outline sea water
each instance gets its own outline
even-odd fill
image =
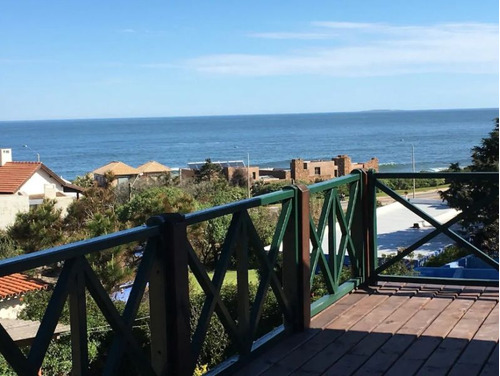
[[[55,172],[69,181],[117,159],[135,167],[153,159],[170,167],[186,167],[188,162],[198,162],[210,158],[214,161],[249,160],[251,165],[288,168],[291,158],[301,158],[306,160],[329,159],[340,154],[347,154],[356,162],[364,162],[375,156],[379,159],[381,171],[396,172],[411,171],[413,153],[417,171],[434,171],[448,167],[450,163],[458,162],[463,166],[470,164],[471,148],[480,143],[494,127],[494,118],[498,117],[498,109],[466,109],[460,110],[400,111],[377,111],[341,113],[256,115],[226,116],[68,120],[22,121],[0,121],[0,148],[12,148],[14,161],[36,160],[38,153],[42,162]]]

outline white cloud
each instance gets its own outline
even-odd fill
[[[442,24],[427,26],[406,26],[370,23],[324,22],[315,22],[311,25],[324,31],[319,33],[260,33],[251,35],[263,38],[312,40],[323,39],[321,46],[313,46],[291,52],[272,54],[222,54],[197,57],[186,62],[188,68],[205,73],[231,75],[260,76],[310,74],[350,77],[355,76],[383,76],[414,73],[444,72],[451,73],[498,73],[498,26],[493,24],[468,23]],[[336,34],[330,46],[328,39],[334,36],[327,31],[334,30]]]

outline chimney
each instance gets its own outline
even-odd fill
[[[5,165],[8,162],[12,162],[12,153],[11,149],[0,149],[0,167]]]

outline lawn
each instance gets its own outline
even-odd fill
[[[224,281],[223,284],[226,285],[232,284],[236,285],[237,279],[237,275],[235,270],[228,270],[225,275]],[[258,282],[258,274],[256,269],[252,269],[250,270],[249,271],[249,276],[248,274],[249,283],[257,284]],[[191,279],[189,280],[194,282],[194,288],[195,292],[201,292],[202,290],[200,286],[194,277],[193,275]],[[208,272],[209,276],[212,280],[214,272]]]

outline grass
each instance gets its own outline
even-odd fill
[[[235,270],[228,270],[225,275],[223,285],[228,285],[232,284],[236,285],[237,281],[237,274]],[[258,274],[256,269],[250,269],[248,275],[249,283],[258,284]],[[197,293],[202,292],[201,287],[194,276],[190,272],[190,281],[194,282],[194,291]],[[211,279],[213,278],[214,272],[209,272],[208,274]]]

